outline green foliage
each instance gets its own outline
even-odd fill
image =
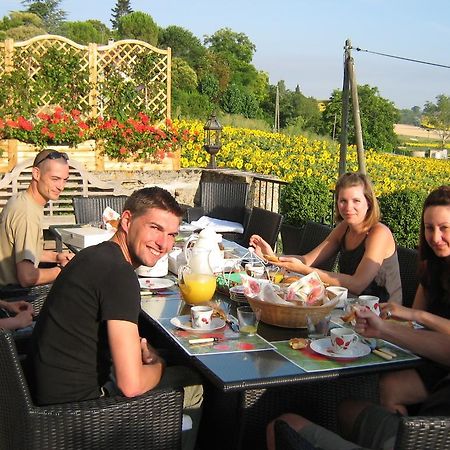
[[[117,30],[118,24],[119,19],[124,16],[133,12],[133,11],[130,5],[130,0],[117,0],[115,8],[112,9],[112,17],[111,21],[113,30]]]
[[[205,36],[204,42],[212,52],[219,54],[231,63],[240,62],[249,63],[252,61],[255,50],[256,52],[256,47],[244,33],[237,33],[228,28],[224,28],[217,31],[212,36]]]
[[[198,38],[190,31],[178,26],[172,25],[164,29],[160,30],[158,38],[158,47],[163,48],[170,47],[172,51],[172,56],[175,57],[184,59],[189,65],[195,69],[199,68],[207,50],[203,46]]]
[[[28,116],[33,113],[38,105],[37,104],[37,97],[32,95],[31,86],[31,81],[26,70],[23,67],[8,73],[4,73],[0,78],[0,117],[18,116],[21,115]]]
[[[121,39],[134,39],[141,40],[150,44],[156,47],[158,40],[158,27],[155,23],[150,15],[142,12],[133,12],[119,18],[117,29],[118,37]]]
[[[188,92],[193,92],[197,87],[198,83],[197,76],[196,72],[192,69],[186,61],[180,58],[173,58],[172,65],[172,86],[175,88],[187,91]]]
[[[399,110],[399,122],[397,123],[416,126],[420,126],[422,113],[419,107],[417,106],[414,107],[410,109],[403,109]]]
[[[180,119],[183,118],[188,119],[197,118],[204,121],[215,109],[215,105],[211,102],[207,96],[196,91],[191,93],[177,89],[173,89],[173,109],[174,113],[173,116]]]
[[[40,58],[40,69],[35,78],[35,83],[33,89],[33,96],[35,95],[39,98],[45,95],[51,95],[52,103],[58,105],[66,110],[71,110],[79,107],[79,99],[86,96],[89,90],[89,77],[88,70],[80,71],[81,59],[79,55],[72,49],[64,53],[60,52],[56,47],[49,47],[45,54]]]
[[[392,102],[381,97],[377,88],[364,85],[358,87],[359,104],[364,146],[376,150],[391,151],[397,147],[398,143],[393,127],[398,121],[399,116],[397,110]],[[341,120],[342,92],[335,89],[322,115],[323,127],[323,131],[332,137],[335,126],[335,136],[339,136],[341,132]],[[348,140],[350,144],[355,144],[356,140],[353,121],[350,116],[349,125],[349,130]]]
[[[219,81],[214,75],[206,73],[200,80],[199,85],[199,91],[210,99],[210,101],[214,102],[218,99],[219,91]]]
[[[81,45],[88,45],[89,43],[106,44],[108,41],[111,34],[107,27],[99,21],[78,21],[74,22],[65,22],[60,26],[59,32],[61,35],[66,37]]]
[[[50,32],[56,32],[61,24],[66,19],[67,13],[59,7],[62,1],[63,0],[42,0],[38,1],[32,0],[22,0],[22,4],[27,7],[27,12],[33,13],[40,17],[43,21],[47,30]]]
[[[444,95],[440,95],[436,97],[436,105],[431,102],[427,102],[424,108],[424,114],[426,117],[426,121],[430,126],[434,128],[441,138],[442,144],[442,148],[444,148],[447,140],[450,136],[450,97]]]
[[[385,194],[378,198],[382,215],[382,220],[391,230],[398,245],[410,248],[416,248],[418,244],[421,217],[423,204],[427,194],[426,192],[407,189]]]
[[[332,206],[332,196],[327,185],[320,180],[313,178],[303,178],[297,177],[290,183],[282,188],[279,202],[280,212],[283,216],[284,223],[297,226],[303,226],[307,221],[322,222],[329,216]]]
[[[16,12],[12,11],[9,16],[5,16],[0,22],[0,39],[5,40],[3,39],[9,38],[20,41],[25,40],[38,35],[46,33],[45,26],[42,19],[35,14],[26,12]]]

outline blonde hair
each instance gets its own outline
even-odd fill
[[[343,219],[339,211],[338,205],[339,197],[339,192],[343,189],[356,186],[362,186],[364,195],[368,204],[368,209],[363,224],[367,228],[369,229],[380,221],[380,210],[378,202],[375,195],[373,186],[368,176],[358,172],[347,172],[338,179],[335,189],[335,218],[336,222],[341,222]]]

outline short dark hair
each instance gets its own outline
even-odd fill
[[[123,208],[123,211],[127,210],[131,212],[131,214],[137,217],[144,215],[149,208],[156,208],[170,212],[176,216],[181,218],[184,212],[181,207],[172,195],[166,190],[160,187],[155,186],[153,187],[144,188],[134,192],[126,201]]]
[[[60,152],[56,150],[50,148],[46,148],[39,152],[36,156],[33,162],[33,167],[37,167],[40,164],[46,160],[50,160],[63,159],[67,163],[68,159],[69,161],[69,156],[64,152]]]

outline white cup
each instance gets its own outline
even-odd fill
[[[211,307],[205,306],[192,306],[191,309],[191,323],[193,329],[210,329],[211,325],[213,310]]]
[[[380,300],[378,297],[370,295],[362,295],[358,297],[358,302],[360,306],[364,307],[379,316],[380,314],[380,308],[379,304]]]
[[[338,302],[336,305],[337,308],[343,308],[346,306],[346,302],[348,294],[348,289],[344,287],[338,286],[330,286],[326,288],[326,292],[327,291],[333,294],[333,296],[332,301],[334,297],[338,297]]]
[[[352,330],[348,328],[334,328],[330,330],[330,336],[332,347],[334,353],[344,354],[349,352],[353,345],[357,342],[358,338],[357,334]]]
[[[248,264],[245,264],[245,270],[248,275],[251,276],[255,278],[262,278],[264,274],[265,270],[265,268],[263,265],[259,265],[250,263],[246,263]]]

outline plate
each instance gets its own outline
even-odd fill
[[[174,285],[175,283],[174,281],[169,279],[163,278],[146,278],[142,279],[139,279],[140,288],[143,289],[154,290],[165,289],[170,287]]]
[[[183,330],[197,332],[202,333],[214,331],[224,327],[225,323],[224,319],[218,318],[212,318],[211,325],[210,329],[202,329],[192,328],[191,323],[191,318],[188,314],[184,316],[175,317],[170,320],[171,324]]]
[[[317,353],[327,357],[331,359],[342,361],[347,361],[357,359],[366,356],[370,354],[371,350],[369,346],[361,342],[357,342],[344,354],[334,353],[332,350],[331,342],[330,338],[324,338],[322,339],[315,340],[310,343],[310,348]]]

